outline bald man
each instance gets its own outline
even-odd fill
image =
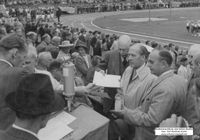
[[[118,75],[122,75],[125,69],[127,68],[128,64],[128,59],[127,57],[129,48],[131,45],[131,38],[127,35],[123,35],[119,37],[118,44],[119,49],[114,51],[110,51],[105,54],[104,61],[103,69],[106,70],[107,70],[107,74]],[[114,108],[114,98],[116,94],[116,88],[105,88],[105,92],[107,92],[111,99],[103,99],[104,112],[106,113],[106,116],[111,118],[110,113],[109,115],[109,110]]]

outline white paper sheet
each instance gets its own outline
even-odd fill
[[[69,134],[74,130],[67,126],[67,125],[74,121],[76,118],[73,116],[64,111],[63,111],[60,113],[55,117],[49,120],[45,128],[41,129],[38,134],[39,139],[42,140],[59,140],[65,136],[69,135]]]
[[[76,118],[70,114],[65,111],[63,111],[60,113],[55,117],[50,120],[51,121],[53,121],[53,123],[55,122],[59,122],[58,121],[67,125],[74,121]]]
[[[106,75],[108,74],[103,75],[102,73],[98,72],[95,71],[93,82],[95,85],[106,87],[120,88],[120,82],[121,76],[117,75]]]
[[[40,140],[59,140],[63,138],[63,137],[68,135],[74,130],[72,129],[65,124],[61,123],[62,122],[50,123],[48,122],[47,126],[39,131],[38,136]]]

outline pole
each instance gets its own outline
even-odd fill
[[[151,20],[151,13],[150,4],[150,0],[148,0],[148,4],[149,12],[148,17],[149,15],[149,24]]]
[[[169,5],[170,3],[169,7],[170,5],[170,19],[169,19],[171,22],[172,10],[172,4],[171,0],[169,0]]]

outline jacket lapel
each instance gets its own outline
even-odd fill
[[[130,84],[129,83],[133,69],[134,68],[130,68],[128,72],[127,70],[127,74],[125,75],[124,86],[125,86],[124,89],[124,93],[126,94],[129,86]]]
[[[149,89],[143,97],[142,100],[142,103],[149,94],[150,94],[153,89],[163,81],[168,78],[174,75],[173,71],[170,71],[170,72],[160,76],[161,77],[158,77]]]

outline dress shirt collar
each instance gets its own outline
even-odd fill
[[[132,78],[135,79],[137,77],[139,77],[139,79],[143,79],[146,75],[147,72],[148,74],[149,70],[144,63],[142,66],[135,70],[135,72],[136,72],[134,77]]]
[[[13,67],[13,65],[8,61],[4,59],[0,59],[0,61],[7,63],[10,67]]]
[[[26,132],[33,135],[34,136],[39,139],[36,133],[35,133],[31,131],[21,127],[14,124],[13,123],[12,127],[19,130]]]
[[[145,64],[144,64],[137,69],[136,68],[136,73],[140,78],[143,74],[143,70],[144,71]]]
[[[159,77],[166,75],[170,73],[174,73],[174,71],[170,69],[170,70],[167,71],[161,74]]]

